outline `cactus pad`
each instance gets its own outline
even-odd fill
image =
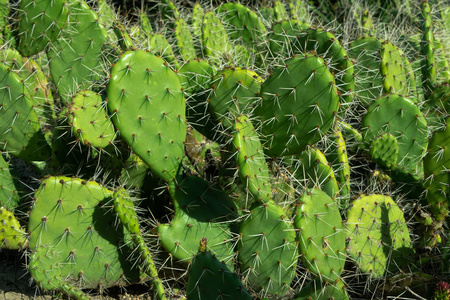
[[[383,277],[387,271],[395,272],[403,265],[408,264],[407,258],[412,256],[414,252],[412,247],[408,229],[402,211],[392,199],[391,197],[380,195],[372,195],[368,196],[363,196],[355,200],[347,215],[348,219],[346,225],[349,240],[347,251],[352,260],[354,261],[361,272],[375,278]]]
[[[397,139],[390,133],[386,133],[371,141],[369,150],[369,154],[372,159],[379,165],[383,167],[390,168],[397,163],[399,147]]]
[[[262,104],[255,109],[255,115],[259,116],[263,124],[262,132],[266,138],[267,155],[272,156],[284,156],[301,153],[308,145],[319,141],[332,125],[339,106],[339,97],[335,85],[334,77],[329,71],[321,58],[310,55],[299,55],[286,61],[284,66],[277,68],[273,73],[263,84],[261,88]]]
[[[0,248],[13,249],[19,250],[25,247],[27,243],[26,233],[22,230],[20,225],[13,213],[9,211],[4,207],[0,205]]]
[[[281,296],[286,293],[294,277],[298,259],[297,254],[297,244],[295,240],[295,233],[292,221],[288,219],[283,209],[272,202],[262,204],[258,203],[254,205],[249,216],[241,223],[240,232],[241,239],[238,244],[238,253],[241,264],[241,269],[246,279],[251,287],[258,291],[263,290],[264,295],[276,295]]]
[[[326,193],[318,189],[307,189],[299,201],[299,205],[296,210],[295,227],[299,229],[299,250],[302,260],[310,271],[324,281],[332,282],[339,279],[344,268],[346,257],[345,249],[346,237],[338,206]]]
[[[233,255],[232,245],[228,242],[231,236],[231,231],[229,222],[233,220],[237,217],[237,209],[231,199],[221,190],[217,187],[198,177],[190,176],[184,179],[180,177],[177,178],[178,182],[174,181],[170,184],[170,192],[174,201],[175,211],[175,216],[170,224],[163,224],[158,226],[158,232],[161,238],[161,243],[165,249],[178,259],[185,261],[190,261],[197,252],[198,244],[203,237],[208,238],[208,250],[212,251],[219,260],[229,262]]]
[[[91,91],[80,91],[74,99],[73,99],[70,107],[69,122],[72,128],[73,134],[86,145],[98,148],[105,148],[113,142],[115,137],[114,127],[109,117],[106,113],[105,106],[100,95]]]
[[[30,247],[34,253],[31,258],[30,271],[37,284],[45,289],[54,289],[53,277],[66,283],[85,288],[105,287],[123,284],[128,280],[135,281],[139,279],[139,273],[127,259],[129,251],[125,245],[121,245],[126,237],[123,227],[115,227],[115,216],[105,204],[112,200],[112,192],[106,189],[95,182],[90,182],[75,178],[59,177],[49,177],[42,182],[40,188],[36,191],[34,205],[29,218],[28,229],[30,240]]]
[[[118,128],[123,139],[132,147],[134,152],[157,174],[166,181],[175,177],[184,154],[184,142],[186,138],[185,104],[178,77],[163,60],[145,51],[130,51],[124,53],[111,71],[111,79],[107,88],[109,110],[113,117],[114,124]]]
[[[243,115],[235,119],[233,145],[236,152],[235,156],[239,174],[242,183],[245,187],[256,200],[262,202],[267,202],[271,200],[272,191],[269,176],[269,171],[265,159],[263,150],[258,136],[253,126],[247,116]]]
[[[434,217],[439,221],[444,220],[449,213],[450,177],[450,117],[447,117],[444,130],[435,132],[430,140],[428,148],[428,153],[424,160],[424,171],[426,180],[426,186],[428,189],[427,199],[430,204],[430,209]]]
[[[18,193],[14,184],[13,178],[10,172],[9,166],[9,162],[5,161],[0,151],[0,207],[4,207],[12,212],[19,203],[20,198]]]
[[[97,79],[102,72],[102,55],[103,47],[107,39],[107,33],[104,27],[99,23],[97,14],[83,1],[77,0],[70,4],[69,24],[67,28],[63,31],[61,37],[51,45],[47,51],[47,55],[49,56],[52,79],[58,89],[59,94],[63,103],[67,103],[71,96],[75,95],[79,90],[92,88],[93,81]]]
[[[224,297],[237,300],[250,300],[251,298],[249,293],[242,284],[238,276],[237,276],[222,262],[217,259],[211,252],[203,250],[197,253],[193,260],[189,270],[189,278],[186,289],[188,300],[216,299],[220,299]]]
[[[19,38],[19,45],[18,49],[23,56],[29,57],[43,50],[51,43],[57,40],[62,30],[66,25],[68,21],[68,6],[67,0],[54,0],[50,1],[46,0],[25,0],[20,2],[19,19],[19,30],[18,34]]]
[[[417,106],[408,99],[397,95],[391,94],[380,98],[370,106],[362,122],[363,130],[363,136],[367,144],[370,143],[379,136],[385,133],[391,134],[397,139],[398,145],[398,154],[397,163],[393,167],[405,180],[409,180],[405,176],[416,178],[422,176],[420,167],[422,158],[425,154],[428,143],[428,130],[427,123],[425,119]]]

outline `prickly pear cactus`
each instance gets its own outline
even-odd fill
[[[28,225],[29,245],[31,251],[30,272],[36,283],[42,288],[51,290],[56,289],[63,283],[84,288],[102,288],[139,281],[139,270],[133,267],[133,263],[127,259],[131,249],[127,249],[126,240],[130,240],[129,233],[121,226],[116,224],[114,215],[107,206],[112,199],[112,192],[101,186],[97,183],[75,178],[59,177],[50,177],[42,181],[34,197],[34,205],[31,211]]]
[[[114,124],[118,128],[123,139],[132,147],[134,152],[159,176],[165,180],[170,180],[174,178],[178,171],[184,151],[184,142],[186,138],[185,103],[178,77],[163,60],[147,52],[140,50],[125,52],[111,70],[111,79],[107,87],[108,103],[108,108],[113,117]]]
[[[9,163],[4,159],[3,154],[0,153],[0,206],[12,211],[18,206],[20,199],[19,195],[16,188],[13,180],[13,176],[11,175],[9,167]]]
[[[104,103],[101,96],[94,92],[86,90],[78,93],[76,97],[74,97],[70,106],[69,123],[72,128],[73,133],[84,145],[100,148],[105,148],[113,142],[115,138],[115,134],[114,127],[105,109],[106,103]]]
[[[0,116],[2,122],[0,122],[0,144],[1,148],[18,157],[28,161],[37,160],[44,160],[50,156],[50,149],[40,129],[38,116],[34,110],[34,105],[33,101],[25,91],[25,87],[23,79],[4,64],[0,64],[0,84],[5,88],[0,91],[0,107],[1,105]]]
[[[250,294],[245,288],[237,276],[228,268],[226,264],[218,260],[216,256],[210,252],[206,250],[207,243],[207,239],[205,238],[200,241],[200,247],[199,251],[195,256],[189,270],[189,278],[186,289],[188,298],[191,299],[215,299],[220,298],[225,295],[234,299],[250,300],[251,298]]]
[[[235,156],[239,174],[242,183],[256,201],[267,202],[271,200],[272,189],[269,179],[269,171],[264,157],[264,153],[258,136],[248,117],[244,115],[236,118],[233,137],[233,146],[236,152],[237,152]]]
[[[240,239],[238,245],[238,255],[245,281],[254,289],[260,292],[264,296],[272,295],[282,296],[287,292],[292,281],[295,275],[295,269],[297,265],[297,244],[292,222],[287,216],[283,209],[272,202],[262,204],[257,202],[250,208],[250,215],[245,218],[240,227]]]
[[[282,67],[278,67],[268,79],[262,84],[261,91],[262,103],[256,108],[254,113],[260,119],[262,126],[262,133],[265,139],[266,154],[270,156],[284,156],[301,153],[307,146],[320,140],[322,136],[332,125],[339,106],[339,96],[336,89],[334,77],[328,70],[324,62],[321,58],[311,55],[299,55],[286,61]]]
[[[172,221],[168,224],[159,224],[158,229],[162,246],[175,257],[182,261],[191,261],[193,257],[197,252],[199,241],[204,237],[208,239],[208,250],[215,254],[218,259],[229,263],[233,256],[233,249],[231,243],[228,242],[232,235],[230,226],[230,222],[237,218],[237,210],[235,205],[229,197],[218,187],[198,177],[190,176],[184,178],[180,176],[170,184],[170,191],[175,207],[175,214]]]
[[[24,248],[27,244],[27,237],[26,232],[23,231],[21,226],[16,218],[12,212],[7,210],[4,206],[0,206],[0,248],[13,249],[19,250]]]
[[[449,187],[450,181],[450,176],[449,172],[450,166],[450,152],[449,148],[450,142],[450,118],[447,118],[445,125],[444,130],[435,132],[430,140],[428,148],[428,153],[424,160],[424,169],[426,181],[427,193],[427,200],[430,205],[430,209],[434,217],[439,221],[443,221],[449,212],[449,199],[450,191]]]
[[[344,269],[346,258],[345,248],[346,240],[346,234],[337,203],[324,192],[316,188],[316,189],[307,189],[299,200],[299,206],[297,207],[295,219],[295,226],[299,231],[298,239],[299,241],[299,250],[302,260],[310,271],[322,280],[330,282],[339,280]]]
[[[369,275],[372,278],[380,278],[384,276],[386,272],[396,272],[403,266],[409,262],[406,258],[413,256],[414,251],[412,247],[408,228],[402,211],[392,199],[391,197],[382,195],[369,195],[360,197],[353,202],[351,208],[348,212],[346,226],[349,242],[347,248],[347,252],[352,260],[362,273]]]
[[[426,121],[419,109],[412,101],[404,97],[392,94],[381,97],[369,106],[367,113],[364,117],[362,122],[363,130],[363,136],[367,144],[370,143],[379,136],[386,133],[391,134],[398,140],[398,155],[396,164],[392,168],[394,172],[398,172],[398,177],[406,181],[417,180],[423,176],[423,171],[421,165],[421,161],[426,152],[428,141],[428,129]]]
[[[53,1],[41,0],[24,0],[20,2],[19,15],[19,26],[18,30],[19,42],[18,49],[22,55],[29,57],[43,50],[60,37],[62,30],[67,26],[69,15],[68,4],[69,4],[67,0],[57,0]]]

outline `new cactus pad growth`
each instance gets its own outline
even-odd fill
[[[428,130],[426,121],[419,109],[413,102],[404,97],[393,94],[381,97],[370,106],[362,122],[363,130],[363,136],[366,142],[371,142],[380,135],[387,133],[392,135],[397,139],[398,149],[398,155],[396,164],[391,168],[401,176],[405,180],[412,180],[410,178],[419,178],[423,176],[421,169],[421,160],[425,153],[428,145],[427,130]]]

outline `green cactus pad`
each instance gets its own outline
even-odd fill
[[[408,257],[411,258],[414,253],[411,243],[409,232],[402,211],[392,199],[391,197],[380,195],[371,195],[369,196],[363,196],[357,199],[352,203],[353,205],[347,214],[347,221],[346,226],[349,242],[347,248],[347,252],[362,273],[371,276],[371,278],[380,278],[384,276],[386,272],[397,272],[401,266],[408,264]]]
[[[186,178],[179,177],[170,183],[170,191],[175,207],[175,216],[170,224],[162,224],[158,226],[158,232],[162,246],[176,258],[183,261],[190,261],[197,252],[199,242],[204,237],[208,239],[208,250],[212,251],[219,260],[229,262],[233,256],[233,250],[232,245],[229,241],[231,237],[230,221],[233,221],[237,216],[237,210],[235,205],[231,199],[221,190],[216,186],[198,177],[190,176]]]
[[[444,130],[435,132],[430,140],[428,148],[428,153],[424,160],[424,171],[426,180],[425,184],[428,190],[427,200],[430,205],[430,209],[434,217],[439,221],[443,221],[449,213],[450,185],[450,176],[449,172],[450,168],[450,118],[447,117]]]
[[[89,299],[80,288],[76,287],[70,283],[68,283],[64,280],[63,267],[64,262],[60,263],[56,263],[54,262],[61,259],[57,251],[46,245],[41,245],[36,248],[31,255],[29,269],[37,285],[45,290],[59,290],[72,297],[82,300],[87,300]],[[83,272],[79,274],[83,277]],[[44,272],[40,271],[44,269]]]
[[[353,99],[355,87],[354,68],[353,64],[349,58],[346,51],[333,33],[319,29],[309,28],[302,33],[298,35],[293,47],[295,50],[294,54],[296,54],[311,51],[324,58],[327,63],[328,69],[332,71],[335,77],[337,87],[342,96],[342,103],[351,103]]]
[[[114,127],[109,117],[106,113],[105,106],[100,95],[91,91],[86,90],[78,93],[77,95],[72,101],[70,108],[69,123],[72,128],[73,134],[83,143],[88,146],[99,148],[105,148],[113,142],[115,138],[115,134]]]
[[[396,165],[398,157],[399,147],[397,139],[390,133],[386,133],[371,141],[369,149],[369,154],[372,159],[379,165],[383,167],[390,168],[395,165]]]
[[[351,58],[355,60],[355,65],[356,91],[358,98],[365,107],[369,105],[375,100],[384,94],[383,86],[384,82],[380,69],[380,58],[379,54],[382,47],[382,42],[374,37],[362,37],[351,42],[348,54]]]
[[[26,59],[24,65],[24,69],[26,69],[26,86],[29,94],[34,104],[34,110],[37,114],[42,131],[45,132],[49,126],[51,127],[56,119],[56,114],[54,106],[54,102],[50,86],[48,82],[46,77],[41,68],[36,62],[31,59]]]
[[[47,159],[50,155],[50,149],[41,132],[38,117],[34,110],[33,101],[25,91],[23,79],[13,72],[4,64],[0,64],[0,85],[4,87],[0,93],[0,118],[3,122],[0,122],[0,143],[2,148],[7,150],[12,154],[27,161],[39,161]]]
[[[422,36],[420,45],[421,47],[421,54],[426,58],[421,60],[421,66],[423,81],[424,92],[426,96],[430,94],[433,90],[437,82],[437,68],[434,48],[435,50],[433,31],[432,17],[431,8],[428,1],[422,1],[421,6],[421,12]]]
[[[174,21],[179,18],[180,18],[180,13],[175,5],[172,1],[168,0],[161,0],[160,3],[159,9],[160,9],[161,16],[163,20]]]
[[[256,200],[265,203],[271,200],[272,189],[269,178],[269,171],[265,159],[263,150],[257,133],[247,116],[243,115],[236,118],[233,136],[233,146],[236,152],[235,157],[239,175],[244,186]]]
[[[273,73],[263,84],[261,88],[262,104],[255,109],[255,115],[259,117],[263,125],[262,132],[266,139],[266,153],[270,156],[284,156],[301,153],[310,144],[316,143],[326,133],[333,123],[339,107],[339,97],[335,84],[334,77],[329,71],[321,58],[310,55],[299,55],[286,61],[283,67],[277,68]]]
[[[411,96],[412,98],[416,95],[415,86],[415,81],[411,66],[409,62],[401,50],[389,42],[379,40],[373,37],[362,37],[351,42],[348,54],[351,58],[355,60],[355,70],[356,86],[355,91],[362,105],[366,108],[385,93],[396,93],[406,97]]]
[[[7,210],[6,208],[0,205],[0,248],[13,249],[20,250],[27,246],[27,239],[26,232],[23,231],[18,221],[12,212]]]
[[[30,99],[31,103],[33,103],[33,109],[39,120],[42,131],[46,131],[48,126],[52,124],[55,117],[53,97],[45,75],[39,65],[30,58],[23,58],[17,50],[13,49],[5,49],[1,51],[1,61],[19,76],[24,82],[24,91]]]
[[[241,238],[238,244],[238,255],[244,278],[252,288],[258,291],[263,290],[264,295],[275,295],[282,296],[287,292],[294,277],[298,259],[297,254],[297,244],[295,240],[295,234],[294,227],[291,220],[290,221],[283,209],[272,202],[254,205],[249,216],[247,216],[241,224],[240,231]]]
[[[295,226],[299,231],[299,250],[302,260],[308,269],[322,280],[332,282],[339,279],[344,268],[346,257],[345,249],[346,235],[339,210],[338,206],[335,201],[324,192],[316,188],[316,189],[307,189],[299,200],[299,204],[296,210]]]
[[[50,1],[46,0],[24,0],[20,2],[19,15],[19,26],[18,30],[19,44],[18,49],[23,56],[29,57],[43,50],[50,44],[58,39],[63,28],[67,25],[69,12],[67,0],[54,0]]]
[[[213,78],[211,83],[212,87],[212,93],[209,99],[208,103],[214,117],[221,123],[224,128],[230,128],[233,124],[235,118],[242,114],[247,115],[253,110],[255,101],[260,90],[262,81],[258,74],[250,70],[231,67],[218,72]]]
[[[193,8],[192,15],[191,25],[193,37],[195,39],[195,43],[194,45],[196,48],[198,54],[202,57],[202,34],[203,18],[205,13],[201,5],[197,2],[194,6]]]
[[[178,18],[175,23],[175,30],[174,34],[177,41],[177,46],[180,53],[182,57],[185,61],[190,61],[196,57],[196,52],[194,46],[193,38],[187,23],[183,18]]]
[[[140,228],[139,221],[134,204],[128,193],[125,189],[120,189],[114,193],[113,197],[114,209],[119,219],[124,226],[131,234],[134,243],[138,248],[140,257],[141,265],[145,272],[150,276],[155,290],[158,295],[158,299],[163,300],[167,299],[164,295],[164,288],[160,279],[150,250],[147,246]]]
[[[132,50],[136,48],[133,41],[127,31],[127,30],[123,24],[118,20],[114,20],[113,25],[113,30],[117,38],[117,41],[123,51]],[[138,37],[136,38],[141,38],[142,31],[141,30],[137,30],[134,35]]]
[[[185,103],[178,77],[162,59],[144,51],[130,51],[124,53],[111,70],[111,79],[107,87],[108,103],[108,108],[113,117],[113,122],[120,132],[122,138],[132,147],[134,152],[159,176],[165,180],[170,180],[174,178],[177,172],[184,154],[184,142],[186,138]]]
[[[131,154],[123,164],[124,164],[122,171],[121,170],[120,182],[124,185],[129,188],[134,188],[142,190],[146,192],[151,192],[155,188],[160,187],[159,177],[153,174],[147,164],[140,159],[137,155]]]
[[[154,54],[161,57],[173,67],[177,69],[180,67],[176,57],[173,51],[172,47],[167,40],[162,34],[156,34],[156,33],[151,36],[150,40],[149,51]]]
[[[305,31],[309,28],[309,24],[303,23],[296,20],[286,20],[273,24],[272,29],[268,36],[270,55],[273,57],[277,57],[294,56],[292,55],[297,54],[301,51],[295,47],[294,43],[299,35],[305,35]]]
[[[93,83],[102,73],[102,49],[107,40],[107,34],[105,29],[99,22],[97,14],[82,0],[77,0],[71,3],[69,11],[69,22],[68,26],[62,33],[61,37],[51,45],[47,51],[50,61],[50,68],[53,81],[58,89],[59,94],[63,103],[69,102],[72,96],[82,89],[90,89]]]
[[[213,63],[219,63],[232,49],[232,45],[230,42],[229,37],[220,19],[216,15],[213,11],[209,11],[211,12],[206,12],[203,18],[202,33],[202,43],[204,48],[204,52]]]
[[[427,123],[425,119],[417,106],[407,98],[392,94],[380,98],[369,107],[367,113],[362,120],[363,132],[363,136],[366,143],[370,143],[379,136],[385,133],[391,134],[398,140],[398,154],[397,163],[392,167],[399,173],[401,177],[407,180],[406,176],[416,178],[422,177],[421,170],[421,161],[426,152],[428,141],[428,130]]]
[[[186,95],[187,107],[186,113],[188,122],[192,126],[202,134],[214,141],[217,133],[215,129],[216,123],[209,112],[209,106],[208,99],[211,93],[211,84],[212,78],[216,71],[215,67],[208,60],[192,60],[182,66],[177,73],[183,90]]]
[[[42,181],[41,185],[35,194],[34,204],[30,214],[28,228],[30,248],[34,253],[31,257],[30,272],[37,284],[44,289],[55,289],[53,279],[84,288],[95,288],[122,285],[129,281],[139,281],[139,272],[127,258],[131,251],[125,245],[127,236],[122,226],[116,227],[116,217],[105,204],[112,200],[112,192],[106,189],[95,182],[90,182],[75,178],[59,177],[50,177]]]
[[[224,3],[217,8],[216,12],[222,19],[230,39],[235,40],[241,39],[243,43],[250,47],[254,47],[261,42],[267,31],[264,25],[255,12],[254,12],[249,8],[239,3]]]
[[[289,0],[289,10],[291,18],[292,19],[302,21],[307,18],[308,18],[308,7],[305,0]]]
[[[235,275],[224,263],[219,261],[211,252],[201,251],[196,254],[193,260],[188,273],[189,278],[186,288],[188,300],[218,299],[227,298],[238,300],[250,300],[251,298],[250,294],[242,284],[238,276]]]
[[[274,12],[274,16],[276,21],[282,21],[290,18],[287,12],[283,2],[281,1],[275,1],[273,5]]]
[[[402,51],[400,50],[390,42],[383,43],[380,55],[381,57],[381,74],[384,78],[384,88],[385,92],[390,93],[395,93],[401,95],[409,96],[410,93],[408,83],[408,79],[409,71],[405,64],[408,63],[409,64]]]
[[[327,159],[330,161],[332,170],[336,171],[336,176],[339,188],[340,204],[340,208],[345,211],[349,205],[351,193],[350,178],[350,170],[349,159],[347,151],[347,145],[341,132],[336,127],[331,137],[332,142],[331,145],[331,151],[327,151]]]
[[[339,194],[339,186],[333,170],[330,166],[324,154],[318,148],[311,148],[304,151],[300,156],[298,161],[294,160],[295,164],[291,169],[292,174],[296,179],[301,181],[304,185],[310,188],[316,187],[322,189],[330,198],[336,199]]]
[[[5,161],[0,151],[0,207],[4,207],[12,212],[19,203],[20,199],[19,195],[14,184],[13,178],[10,172],[9,166],[9,162]]]
[[[299,294],[297,294],[295,300],[350,300],[346,292],[344,284],[340,281],[335,284],[326,284],[324,287],[322,282],[318,279],[309,283],[304,287],[301,290]]]

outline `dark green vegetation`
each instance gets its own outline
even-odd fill
[[[450,69],[450,3],[446,0],[424,2],[392,1],[381,6],[378,1],[249,1],[223,3],[215,2],[162,1],[0,0],[0,247],[24,252],[29,272],[37,288],[83,299],[110,288],[145,283],[154,299],[362,299],[394,297],[431,299],[437,282],[450,279],[448,225],[450,189]],[[449,299],[448,284],[439,283],[437,299]]]

